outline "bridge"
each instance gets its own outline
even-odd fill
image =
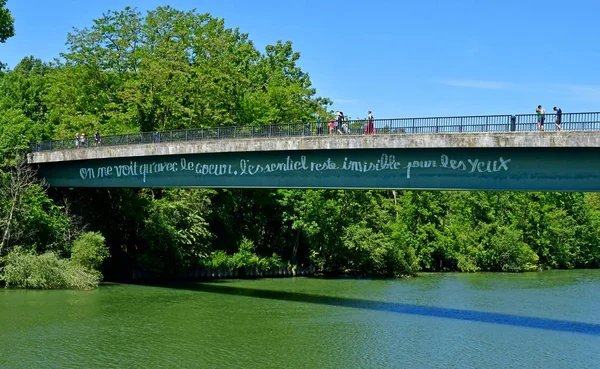
[[[33,143],[28,158],[29,163],[38,166],[40,174],[52,187],[199,187],[224,188],[428,189],[511,190],[544,191],[600,191],[600,113],[572,113],[562,115],[562,131],[556,131],[553,115],[547,115],[544,133],[537,131],[536,115],[384,119],[375,121],[376,135],[364,134],[365,120],[347,122],[348,134],[329,134],[326,122],[320,130],[315,122],[237,127],[233,126],[106,136],[101,145],[89,141],[77,146],[74,139]]]

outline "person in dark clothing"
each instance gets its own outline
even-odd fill
[[[555,124],[557,128],[558,132],[562,130],[561,126],[562,120],[562,109],[559,108],[555,106],[553,109],[555,111],[556,119]]]
[[[344,116],[343,112],[339,111],[338,110],[337,119],[337,129],[339,134],[343,134],[341,130],[342,130],[342,126],[344,121]]]
[[[102,138],[100,137],[99,130],[97,129],[94,134],[94,138],[96,146],[100,145],[102,142]]]

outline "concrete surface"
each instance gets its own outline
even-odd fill
[[[28,162],[32,164],[113,158],[212,153],[262,151],[328,150],[347,149],[436,148],[467,148],[548,147],[557,148],[580,147],[600,147],[600,131],[553,131],[551,132],[517,132],[418,134],[397,134],[369,136],[358,135],[346,136],[311,136],[241,139],[192,141],[122,146],[94,147],[55,151],[37,152],[28,155]]]

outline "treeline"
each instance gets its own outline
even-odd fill
[[[279,41],[260,52],[244,33],[225,27],[224,21],[205,14],[160,7],[143,15],[131,8],[103,14],[90,29],[76,30],[67,36],[67,51],[51,63],[26,56],[13,70],[0,71],[0,217],[2,278],[10,284],[28,287],[79,286],[81,271],[92,274],[101,266],[107,280],[128,280],[137,272],[165,280],[192,268],[262,270],[293,265],[313,266],[325,273],[353,273],[387,275],[410,275],[420,270],[517,271],[545,268],[597,267],[600,263],[600,202],[596,194],[560,193],[278,190],[124,189],[47,189],[22,160],[31,142],[74,137],[75,133],[92,134],[96,129],[105,134],[202,127],[309,121],[318,113],[327,120],[332,116],[330,99],[318,97],[307,74],[297,65],[300,55],[292,49],[292,43]],[[54,270],[35,278],[31,274],[37,270]],[[81,249],[91,262],[81,262]],[[63,282],[50,283],[53,278]]]

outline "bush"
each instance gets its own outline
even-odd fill
[[[79,289],[92,289],[97,287],[101,276],[98,272],[91,272],[82,266],[67,259],[59,258],[54,252],[49,252],[39,255],[23,252],[18,247],[7,255],[5,259],[5,264],[0,275],[0,280],[4,280],[7,287],[27,288],[38,289],[64,289],[68,288]]]
[[[241,241],[239,248],[239,251],[231,256],[231,264],[232,268],[237,269],[242,269],[250,267],[254,269],[258,269],[259,260],[258,261],[254,252],[255,247],[253,242],[245,237]]]
[[[229,257],[226,252],[222,250],[217,250],[219,251],[212,252],[208,258],[204,262],[203,260],[203,265],[208,268],[213,270],[228,269],[229,267]]]
[[[219,250],[211,253],[210,256],[202,261],[202,265],[207,268],[214,270],[232,269],[233,270],[263,272],[275,269],[283,266],[282,258],[274,253],[271,257],[263,257],[256,255],[254,242],[244,237],[240,243],[238,252],[230,256],[224,250]]]
[[[105,238],[100,232],[87,232],[78,237],[74,242],[71,254],[71,261],[84,267],[89,270],[99,270],[105,258],[109,256],[109,251],[105,244]]]

